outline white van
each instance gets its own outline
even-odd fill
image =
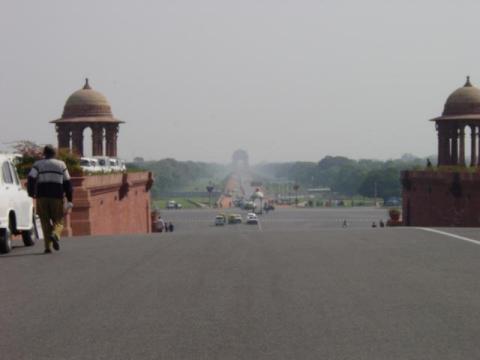
[[[112,169],[110,165],[110,158],[108,157],[101,156],[97,156],[93,158],[98,161],[98,167],[99,165],[100,172],[107,173],[113,172],[112,171]]]
[[[80,165],[83,171],[89,173],[96,173],[101,172],[101,169],[98,164],[98,160],[93,158],[81,157],[80,160]]]
[[[13,156],[4,154],[0,154],[0,253],[7,253],[11,251],[12,247],[12,235],[21,235],[25,246],[33,246],[39,235],[36,225],[33,201],[28,195],[27,191],[22,187],[15,167],[13,163]]]

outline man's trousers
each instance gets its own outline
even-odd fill
[[[50,235],[55,234],[59,240],[63,229],[64,210],[63,199],[51,198],[36,198],[36,209],[40,219],[42,227],[44,238],[45,245],[45,249],[50,249],[51,243]]]

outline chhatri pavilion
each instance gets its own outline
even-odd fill
[[[51,121],[56,127],[59,148],[66,148],[80,156],[84,156],[84,130],[89,127],[92,132],[92,156],[100,156],[117,157],[117,141],[119,129],[119,124],[124,123],[114,117],[109,103],[106,97],[101,93],[92,89],[87,78],[82,89],[76,91],[70,95],[65,104],[61,118]]]
[[[402,171],[401,176],[403,206],[403,224],[409,226],[457,226],[480,227],[480,143],[479,139],[480,117],[480,89],[472,85],[468,76],[465,85],[459,88],[449,95],[445,103],[442,115],[431,120],[435,122],[438,139],[438,167],[429,166],[424,170]],[[467,155],[470,158],[467,165]],[[466,148],[469,143],[470,149]]]
[[[468,76],[464,86],[456,90],[447,98],[442,115],[433,119],[435,122],[438,135],[438,165],[460,165],[465,166],[465,145],[466,129],[469,128],[471,140],[470,158],[470,166],[475,166],[479,165],[480,141],[478,141],[480,122],[480,89],[472,85]]]

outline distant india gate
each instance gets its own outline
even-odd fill
[[[91,128],[92,132],[92,156],[100,156],[117,157],[117,140],[119,128],[119,124],[125,123],[113,117],[110,105],[106,97],[98,91],[92,90],[87,78],[84,87],[70,95],[65,104],[63,113],[61,118],[52,121],[56,126],[58,141],[58,147],[68,149],[72,152],[80,156],[84,156],[84,149],[83,145],[84,139],[83,133],[86,128]]]

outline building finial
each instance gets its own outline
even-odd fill
[[[466,82],[464,86],[465,87],[472,87],[472,85],[470,81],[470,76],[467,76]]]
[[[83,88],[84,89],[91,89],[91,87],[90,87],[88,78],[85,79],[85,84]]]

